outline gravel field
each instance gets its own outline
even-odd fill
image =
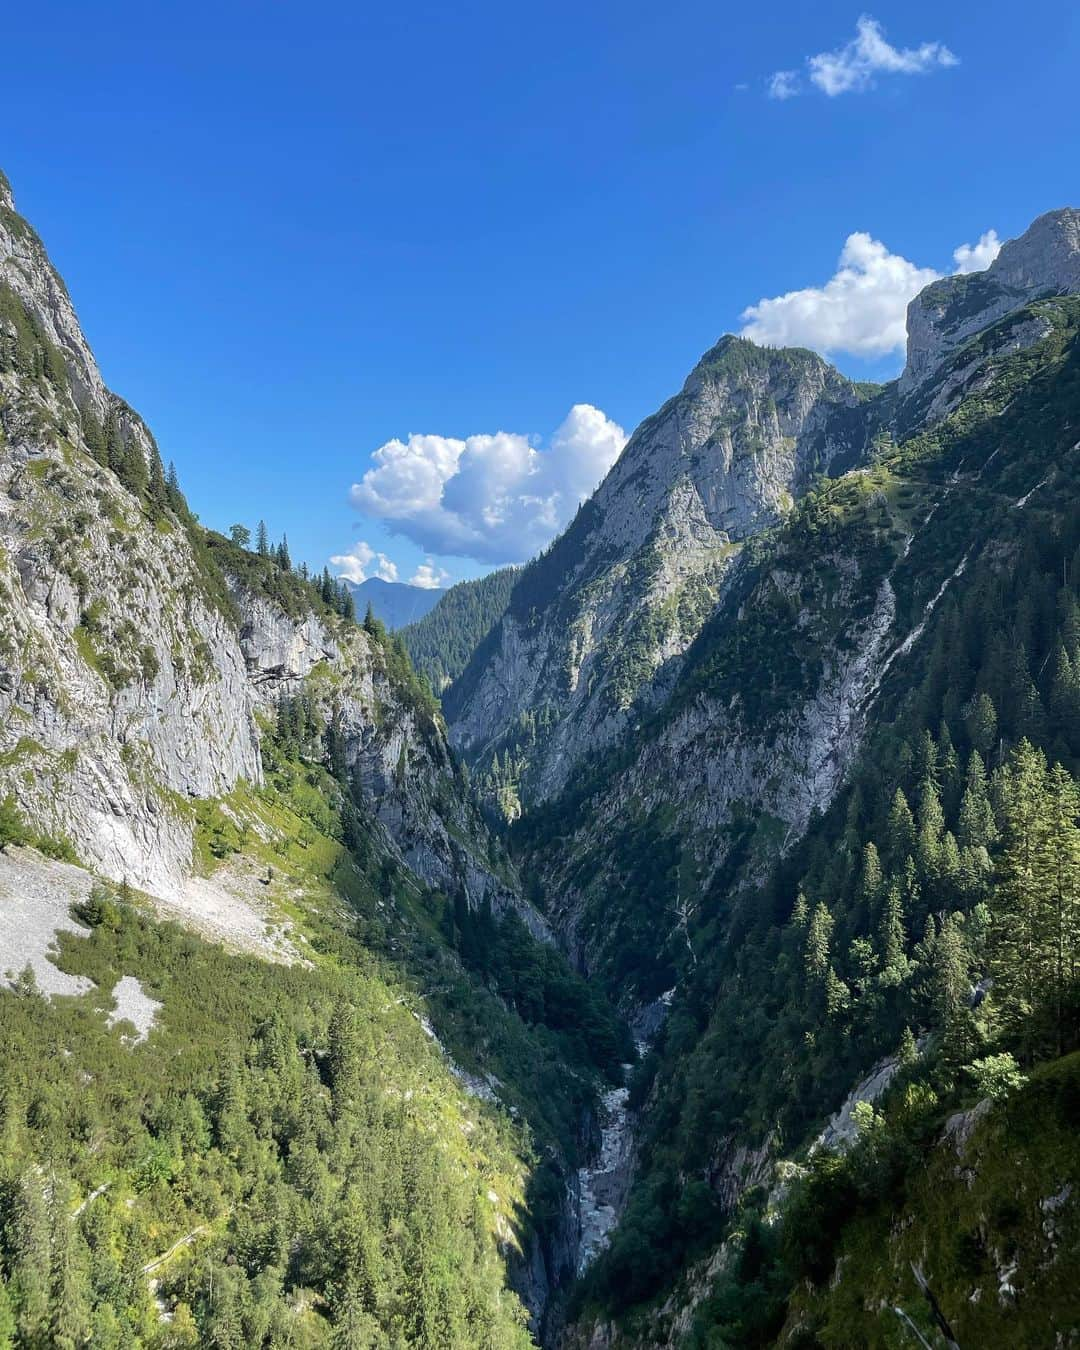
[[[126,1021],[135,1027],[136,1033],[133,1039],[135,1043],[145,1040],[153,1026],[156,1015],[162,1005],[146,993],[138,979],[132,976],[123,976],[111,992],[117,1006],[108,1016],[110,1027]]]
[[[30,849],[10,848],[0,859],[0,980],[20,973],[28,963],[33,967],[39,988],[47,994],[81,994],[94,987],[90,979],[64,974],[53,964],[48,955],[59,929],[83,935],[89,932],[70,917],[70,904],[87,898],[93,879],[89,873],[78,867],[48,859]]]

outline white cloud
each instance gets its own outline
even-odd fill
[[[810,56],[806,61],[809,81],[829,97],[851,92],[862,92],[874,87],[876,76],[890,74],[915,75],[958,65],[958,59],[948,47],[937,41],[924,42],[914,48],[896,48],[886,40],[881,25],[870,16],[864,15],[857,21],[856,36],[839,49]],[[767,82],[769,97],[790,98],[802,90],[795,71],[777,71]]]
[[[461,439],[432,435],[410,435],[407,441],[392,439],[372,453],[373,466],[351,487],[350,500],[358,511],[386,522],[389,527],[434,553],[466,556],[487,562],[519,562],[531,557],[568,523],[581,501],[594,490],[627,441],[624,430],[591,404],[576,404],[544,448],[535,446],[527,436],[515,433],[478,434]]]
[[[796,96],[800,91],[800,83],[797,73],[791,70],[779,70],[767,79],[767,92],[769,97],[782,101]]]
[[[339,577],[343,577],[357,584],[361,583],[371,575],[389,582],[397,581],[398,575],[397,566],[383,553],[377,552],[364,541],[358,541],[356,545],[345,554],[332,556],[329,561]]]
[[[742,336],[768,346],[808,346],[823,352],[844,351],[864,356],[878,356],[903,348],[906,340],[905,315],[909,299],[940,275],[933,269],[919,267],[888,249],[865,232],[850,234],[841,253],[838,270],[823,287],[812,287],[761,300],[744,311]]]
[[[408,584],[425,589],[443,589],[451,579],[449,572],[435,565],[430,558],[418,566],[416,571],[410,579]]]
[[[845,352],[864,357],[876,357],[903,351],[906,345],[906,311],[908,303],[924,287],[942,276],[935,268],[918,266],[861,231],[847,237],[836,273],[822,286],[792,291],[777,297],[763,299],[743,312],[741,335],[766,346],[806,346],[824,353]],[[993,229],[983,234],[975,245],[962,244],[952,252],[957,274],[980,270],[992,262],[1001,246]]]
[[[964,274],[984,270],[995,260],[1001,248],[1001,243],[995,230],[989,230],[983,234],[975,245],[963,244],[956,248],[953,253],[956,274]]]

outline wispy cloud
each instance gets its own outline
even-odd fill
[[[766,346],[806,346],[827,355],[840,351],[871,359],[904,350],[906,343],[906,308],[911,299],[925,286],[942,276],[935,268],[916,265],[862,231],[847,236],[835,274],[822,285],[792,291],[776,297],[763,299],[743,312],[741,335]],[[952,251],[956,272],[963,273],[984,269],[992,262],[1001,246],[995,231],[984,233],[975,245],[964,243]]]
[[[793,70],[781,70],[772,74],[767,81],[767,91],[770,98],[784,100],[797,96],[800,91],[800,82],[797,72]]]
[[[927,74],[932,70],[957,66],[958,58],[946,45],[937,41],[926,41],[914,47],[897,48],[888,41],[879,22],[867,14],[857,20],[855,37],[838,49],[809,56],[805,62],[807,82],[831,98],[846,93],[863,92],[874,87],[879,76]],[[766,82],[768,97],[782,100],[791,98],[805,91],[807,86],[795,70],[778,70]]]

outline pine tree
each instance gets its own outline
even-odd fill
[[[170,461],[166,477],[166,492],[170,509],[180,515],[184,512],[186,505],[180,486],[177,470],[174,463]]]
[[[881,962],[880,984],[891,987],[901,984],[908,972],[908,964],[905,954],[905,935],[903,901],[899,887],[895,883],[890,886],[886,895],[879,931],[878,943]]]
[[[1034,1029],[1032,1021],[1045,976],[1045,953],[1041,948],[1042,908],[1051,883],[1048,874],[1051,821],[1047,808],[1047,768],[1045,755],[1023,740],[1001,774],[1002,820],[1002,847],[998,859],[998,883],[995,891],[990,942],[990,967],[993,980],[993,1000],[1008,1034],[1017,1039],[1029,1054],[1033,1051]]]
[[[124,443],[121,433],[119,418],[114,408],[110,407],[107,413],[104,427],[105,461],[108,467],[119,475],[124,453]]]
[[[25,836],[25,830],[13,795],[9,794],[0,800],[0,854],[5,853],[9,845],[21,842]]]
[[[818,982],[824,980],[829,967],[830,944],[834,923],[833,918],[825,904],[820,901],[813,911],[807,931],[805,947],[805,964],[807,976],[811,982]]]
[[[159,520],[168,508],[168,493],[164,469],[157,444],[151,441],[151,451],[147,497],[152,517]]]
[[[20,1342],[30,1345],[45,1343],[49,1313],[50,1294],[49,1277],[51,1264],[48,1219],[41,1177],[35,1168],[22,1176],[9,1207],[5,1227],[13,1300],[16,1309]]]
[[[907,799],[901,788],[897,788],[892,801],[886,827],[888,856],[894,867],[900,864],[913,853],[916,841],[916,824]]]
[[[859,901],[868,915],[875,915],[883,886],[883,877],[878,850],[873,842],[869,842],[864,846],[859,887]]]
[[[1080,747],[1080,672],[1063,645],[1058,650],[1049,699],[1050,711],[1071,751],[1075,753]]]
[[[1048,999],[1054,1022],[1057,1055],[1063,1054],[1066,1047],[1068,1010],[1075,995],[1078,964],[1080,960],[1080,829],[1077,822],[1080,817],[1080,788],[1072,777],[1059,763],[1051,769],[1048,781],[1049,851],[1046,889],[1039,919],[1038,943],[1048,969]]]
[[[959,916],[947,915],[941,922],[932,955],[930,977],[931,1010],[943,1036],[942,1045],[947,1060],[954,1065],[962,1064],[968,1056],[972,1045],[970,1006],[969,962]]]
[[[95,460],[104,467],[108,467],[108,461],[104,431],[100,422],[91,408],[87,407],[81,413],[83,439],[88,449]]]
[[[849,1008],[851,1000],[850,992],[846,984],[838,976],[833,966],[830,965],[825,976],[825,987],[824,991],[826,1016],[831,1019],[837,1019]]]
[[[901,1038],[897,1056],[900,1066],[905,1069],[910,1068],[918,1061],[919,1055],[918,1044],[910,1026],[905,1025]]]
[[[919,801],[917,855],[921,876],[925,878],[934,877],[937,867],[938,855],[944,823],[944,815],[937,786],[931,778],[925,778],[922,784]]]
[[[90,1308],[91,1296],[85,1246],[79,1233],[70,1221],[67,1202],[67,1188],[54,1181],[52,1199],[52,1247],[50,1321],[50,1344],[60,1350],[74,1350],[86,1344],[90,1329]]]
[[[987,763],[998,745],[998,718],[994,703],[986,692],[979,695],[972,708],[968,720],[968,731],[971,743]]]
[[[260,557],[268,557],[270,552],[269,545],[269,538],[267,528],[265,521],[260,519],[257,526],[256,537],[256,550]]]
[[[985,767],[979,751],[973,751],[968,763],[965,787],[960,807],[958,826],[958,841],[963,848],[980,848],[988,850],[996,842],[997,832],[993,810],[989,797]]]

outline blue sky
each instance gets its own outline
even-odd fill
[[[399,578],[459,579],[544,543],[639,421],[679,387],[701,350],[744,323],[764,339],[833,342],[842,329],[855,349],[831,351],[840,368],[865,378],[895,374],[903,354],[887,344],[911,278],[955,269],[958,246],[1019,233],[1038,212],[1079,201],[1075,81],[1080,62],[1080,19],[1071,3],[869,6],[878,27],[857,36],[858,6],[831,3],[734,7],[692,0],[520,6],[204,4],[152,5],[25,5],[6,12],[1,165],[67,281],[108,382],[146,416],[200,516],[216,528],[261,517],[313,566],[351,553],[354,573],[395,565]],[[847,244],[846,273],[832,288],[739,317],[760,301],[828,283]]]

